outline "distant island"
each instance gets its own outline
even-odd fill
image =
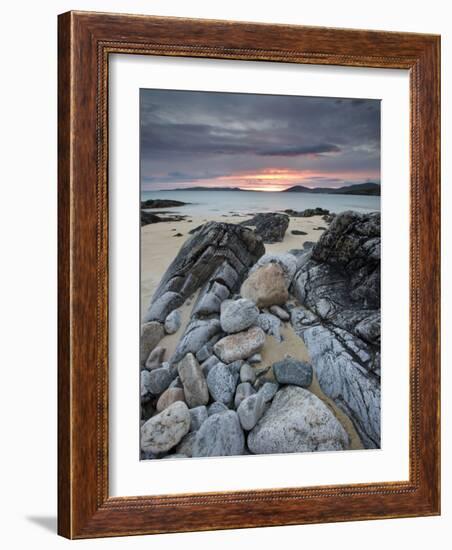
[[[338,188],[329,188],[325,187],[313,188],[308,188],[301,185],[297,185],[284,190],[284,192],[316,193],[331,194],[341,194],[364,195],[370,195],[381,196],[381,188],[380,184],[369,182],[366,183],[349,185]]]
[[[294,192],[314,194],[335,194],[358,195],[362,195],[381,196],[381,185],[373,182],[365,182],[367,183],[355,184],[338,188],[320,187],[310,188],[300,185],[293,186],[282,191],[283,192]],[[217,187],[195,186],[184,188],[168,189],[163,191],[244,191],[242,192],[253,191],[236,187]]]

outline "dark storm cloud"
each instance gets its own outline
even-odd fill
[[[148,188],[171,187],[171,183],[207,180],[242,172],[262,171],[274,167],[325,172],[334,180],[336,173],[379,174],[380,154],[380,102],[376,100],[220,93],[153,90],[141,90],[141,163],[143,184]],[[345,182],[343,177],[338,184]]]
[[[340,148],[336,145],[332,144],[317,144],[319,145],[305,146],[296,147],[298,146],[277,147],[270,149],[260,151],[256,154],[263,156],[276,156],[289,157],[294,156],[313,155],[317,155],[323,153],[339,152]]]

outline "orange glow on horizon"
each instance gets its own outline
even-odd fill
[[[214,186],[216,184],[220,186],[224,183],[229,184],[233,181],[235,186],[245,190],[275,192],[282,191],[289,187],[296,185],[302,185],[308,188],[319,187],[323,186],[328,187],[328,183],[322,182],[322,178],[329,179],[336,179],[344,181],[365,181],[372,177],[379,179],[379,174],[349,172],[333,173],[309,170],[301,170],[281,168],[267,168],[257,172],[246,171],[233,173],[226,176],[221,176],[209,182],[209,187]],[[338,187],[343,184],[339,180]],[[313,183],[313,179],[319,182]]]
[[[244,190],[268,192],[279,192],[296,185],[300,185],[310,189],[318,187],[340,187],[349,183],[360,183],[373,180],[379,181],[380,177],[379,172],[356,172],[350,171],[332,172],[272,167],[256,171],[240,171],[210,179],[195,179],[184,182],[182,186],[198,185],[205,188],[224,187],[236,187]]]

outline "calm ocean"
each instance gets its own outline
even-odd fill
[[[334,213],[339,213],[346,210],[354,210],[360,212],[380,211],[380,197],[374,196],[314,194],[291,192],[216,191],[144,191],[141,195],[142,200],[153,199],[171,199],[189,203],[185,206],[172,209],[168,207],[160,210],[171,211],[196,216],[202,216],[237,213],[246,213],[272,211],[279,211],[287,209],[301,210],[318,207],[327,209]],[[152,211],[159,212],[158,208]]]

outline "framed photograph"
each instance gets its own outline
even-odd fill
[[[439,235],[440,206],[439,81],[440,37],[431,35],[78,12],[59,15],[59,350],[59,534],[79,538],[435,515],[440,514]]]

